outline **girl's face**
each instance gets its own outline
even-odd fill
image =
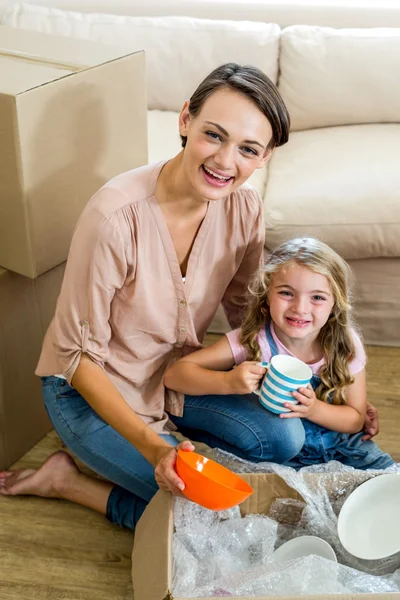
[[[334,306],[334,299],[328,279],[323,275],[316,273],[304,266],[294,264],[282,269],[272,275],[270,289],[268,293],[269,310],[271,318],[275,325],[284,334],[293,339],[314,340],[323,326],[325,325]]]
[[[179,121],[179,128],[181,135],[186,136],[187,140],[183,155],[183,162],[189,193],[206,200],[217,200],[228,195],[246,181],[256,169],[265,166],[272,152],[266,149],[272,136],[272,129],[268,120],[252,101],[245,96],[229,89],[224,88],[216,91],[209,96],[196,117],[190,116],[187,102],[182,110]]]

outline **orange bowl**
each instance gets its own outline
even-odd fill
[[[228,509],[241,503],[253,493],[253,489],[239,476],[216,462],[194,452],[179,450],[176,465],[176,470],[185,485],[183,493],[187,498],[206,508],[213,510],[223,510]]]

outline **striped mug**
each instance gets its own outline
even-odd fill
[[[310,381],[312,374],[311,368],[306,364],[300,360],[292,356],[286,355],[276,355],[271,358],[270,362],[262,362],[258,364],[268,369],[260,387],[256,392],[258,394],[261,405],[276,414],[291,412],[290,409],[283,407],[284,403],[298,404],[297,400],[292,396],[292,392],[301,387],[306,387]]]

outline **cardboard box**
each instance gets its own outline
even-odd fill
[[[187,600],[173,596],[171,591],[173,558],[172,553],[172,538],[174,530],[173,509],[173,499],[171,494],[160,490],[151,501],[139,521],[135,531],[135,537],[132,558],[132,573],[133,587],[135,600]],[[290,498],[301,499],[300,495],[286,484],[280,477],[274,474],[263,474],[257,473],[240,475],[254,488],[254,494],[240,505],[242,515],[251,514],[266,514],[274,500],[278,498]],[[335,594],[323,595],[302,595],[303,600],[388,600],[388,594]],[[298,600],[300,596],[254,596],[250,597],[234,596],[234,600]],[[339,481],[344,485],[351,483],[354,487],[354,474],[344,472]],[[390,593],[390,600],[400,600],[400,593]],[[211,598],[199,598],[196,600],[214,600]],[[319,475],[309,475],[311,479]]]
[[[4,268],[34,278],[65,261],[76,222],[88,200],[106,181],[120,173],[147,163],[147,108],[144,52],[137,52],[121,56],[121,48],[4,27],[0,27],[0,265]]]
[[[52,428],[44,407],[40,379],[34,375],[40,352],[44,334],[53,315],[65,265],[64,264],[34,280],[0,268],[0,470],[7,468],[34,445]]]

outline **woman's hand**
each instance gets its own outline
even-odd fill
[[[286,418],[304,418],[311,419],[314,415],[317,409],[319,402],[311,385],[309,384],[306,388],[302,387],[292,393],[293,396],[300,404],[292,404],[288,402],[284,403],[284,407],[290,409],[291,413],[281,413],[279,417]]]
[[[185,486],[184,483],[177,474],[175,469],[178,450],[193,451],[194,447],[190,441],[186,440],[175,447],[164,447],[159,451],[157,463],[155,469],[155,479],[160,489],[172,492],[173,495],[184,497],[183,491]]]
[[[227,378],[230,391],[233,394],[248,394],[254,392],[259,386],[259,382],[264,376],[267,370],[265,367],[260,366],[260,364],[254,361],[245,361],[226,373]]]

